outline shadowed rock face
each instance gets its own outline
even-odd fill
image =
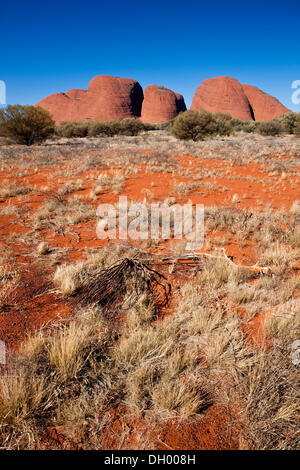
[[[242,85],[244,91],[252,108],[255,120],[260,121],[270,120],[278,116],[280,116],[291,111],[279,102],[280,101],[270,95],[267,94],[255,87],[250,85]]]
[[[57,124],[66,121],[79,121],[83,122],[93,120],[106,121],[112,119],[121,119],[131,117],[140,117],[143,98],[143,91],[137,80],[108,76],[97,76],[91,80],[87,91],[83,90],[72,89],[66,93],[59,93],[51,95],[40,101],[37,105],[49,111]]]
[[[191,109],[195,109],[199,110],[204,109],[213,112],[222,112],[229,113],[233,118],[237,118],[243,120],[252,120],[253,118],[248,100],[240,83],[235,78],[225,77],[222,76],[205,80],[197,89],[192,102]]]
[[[144,92],[144,99],[142,107],[142,121],[152,123],[158,123],[167,121],[177,116],[179,112],[186,110],[184,99],[182,95],[174,93],[173,91],[163,87],[154,85],[148,85]]]
[[[184,98],[181,94],[176,93],[177,103],[177,113],[186,111],[186,107],[185,103]]]

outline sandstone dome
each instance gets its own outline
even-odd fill
[[[242,85],[244,91],[248,99],[250,105],[253,111],[254,119],[257,121],[261,121],[270,120],[274,118],[282,115],[291,111],[279,102],[280,101],[272,96],[265,93],[256,87],[249,85]]]
[[[93,120],[105,121],[113,119],[121,119],[131,117],[140,117],[143,98],[143,91],[137,80],[108,76],[97,76],[92,79],[87,90],[73,89],[65,93],[58,93],[48,96],[36,104],[49,111],[56,123],[60,123],[64,121],[81,121],[83,122]]]
[[[152,123],[158,123],[170,120],[177,116],[179,112],[187,110],[186,108],[183,96],[175,93],[171,90],[161,86],[153,85],[148,85],[144,91],[144,99],[142,107],[142,121]]]
[[[192,102],[191,109],[195,109],[199,110],[204,109],[213,112],[220,112],[229,113],[233,118],[237,118],[243,120],[252,120],[253,118],[248,99],[245,94],[242,86],[236,79],[229,77],[221,76],[214,78],[206,79],[197,89]]]

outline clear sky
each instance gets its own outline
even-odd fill
[[[278,98],[290,109],[300,112],[300,106],[292,103],[292,82],[300,79],[300,1],[283,0],[279,1],[239,1],[159,0],[122,0],[80,0],[6,0],[0,3],[1,31],[0,80],[6,81],[7,103],[33,104],[49,94],[76,88],[86,88],[94,75],[112,75],[137,79],[143,87],[152,84],[163,85],[183,94],[189,108],[196,89],[204,79],[221,75],[232,76],[244,83],[249,83]]]

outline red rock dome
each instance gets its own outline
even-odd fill
[[[158,123],[167,121],[177,116],[179,112],[187,110],[186,108],[183,96],[179,94],[175,94],[173,91],[161,86],[153,85],[146,86],[144,93],[144,99],[142,107],[142,121],[152,123]]]
[[[254,114],[254,119],[257,121],[261,121],[270,120],[274,118],[284,114],[290,112],[290,110],[280,103],[280,101],[270,95],[267,94],[255,87],[250,85],[242,85],[244,92],[247,97]]]
[[[66,93],[59,93],[51,95],[36,104],[49,111],[56,123],[60,123],[64,121],[86,121],[93,120],[106,121],[112,119],[121,119],[131,117],[140,117],[143,98],[143,91],[137,80],[108,76],[97,76],[91,80],[87,91],[74,89]]]
[[[199,110],[204,109],[213,112],[220,112],[229,113],[233,118],[237,118],[243,120],[252,120],[253,118],[248,100],[240,83],[236,79],[228,77],[222,76],[205,80],[197,89],[192,102],[191,109],[195,109]]]

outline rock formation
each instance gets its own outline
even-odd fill
[[[213,112],[225,112],[230,114],[233,118],[237,118],[241,120],[254,120],[258,121],[265,120],[269,120],[286,113],[290,111],[275,98],[250,85],[241,85],[236,79],[223,76],[205,80],[197,89],[193,99],[191,109],[204,109]]]
[[[225,77],[222,76],[205,80],[197,89],[192,102],[191,109],[195,109],[199,110],[204,109],[213,112],[222,112],[229,113],[233,118],[237,118],[243,120],[252,120],[253,118],[248,100],[240,83],[235,78]]]
[[[109,76],[96,76],[91,81],[87,90],[72,89],[65,93],[59,93],[53,94],[41,100],[37,105],[49,111],[57,124],[68,121],[79,121],[83,122],[95,120],[104,121],[131,117],[140,118],[145,122],[158,123],[169,120],[177,116],[179,112],[185,111],[186,107],[183,96],[161,86],[151,85],[146,87],[144,94],[140,85],[136,80]],[[234,118],[245,120],[269,120],[290,111],[275,98],[250,85],[242,85],[234,78],[221,76],[205,80],[197,89],[192,102],[191,109],[203,109],[213,112],[223,112],[228,113]]]
[[[253,111],[254,119],[257,121],[261,121],[270,120],[276,117],[284,114],[289,112],[290,110],[280,103],[281,102],[272,96],[265,93],[259,89],[253,86],[249,85],[242,85],[244,91],[248,99],[250,105]]]
[[[143,98],[143,91],[137,80],[107,76],[96,76],[91,81],[87,91],[74,89],[64,93],[59,93],[51,95],[40,101],[37,105],[49,111],[56,123],[60,123],[64,121],[87,121],[94,120],[105,121],[113,119],[121,119],[131,117],[140,117]]]
[[[146,86],[144,93],[144,99],[142,107],[142,121],[152,123],[158,123],[167,121],[177,116],[179,112],[186,110],[184,99],[182,95],[174,93],[173,91],[161,86],[153,85]]]

